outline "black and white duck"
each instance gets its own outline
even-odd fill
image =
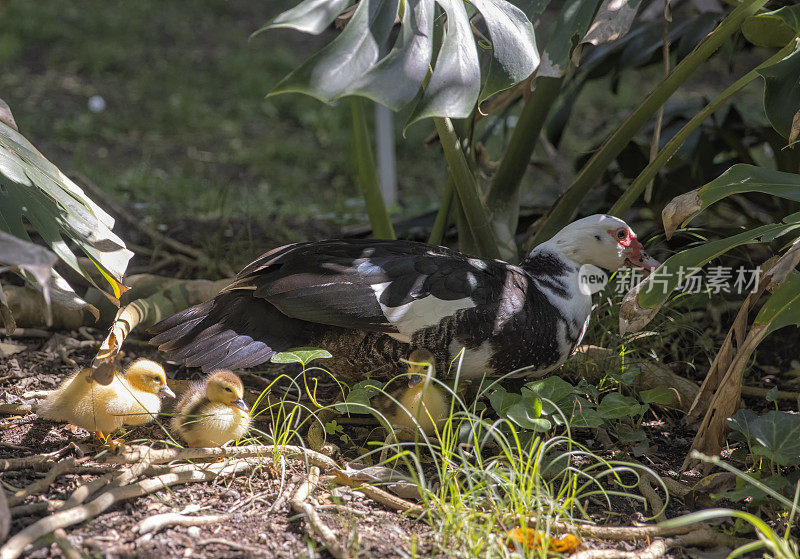
[[[646,254],[631,228],[619,218],[597,214],[573,222],[533,250],[518,266],[498,260],[471,257],[444,247],[403,240],[329,240],[291,244],[266,253],[244,268],[232,283],[212,299],[182,311],[154,326],[152,340],[170,359],[207,370],[249,368],[267,362],[277,352],[300,346],[324,347],[335,356],[324,365],[342,377],[360,379],[370,370],[380,381],[393,376],[395,364],[417,347],[431,350],[443,377],[451,370],[450,363],[464,350],[461,377],[497,376],[517,371],[521,374],[547,372],[564,362],[582,340],[591,311],[591,293],[579,286],[579,271],[584,264],[612,271],[624,266],[654,269],[659,263]]]

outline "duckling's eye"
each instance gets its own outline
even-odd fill
[[[225,390],[229,392],[232,392],[231,388],[227,387],[224,387]]]

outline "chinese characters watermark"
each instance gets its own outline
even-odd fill
[[[761,274],[760,266],[749,270],[743,266],[736,268],[724,266],[713,266],[706,269],[704,274],[702,268],[681,266],[677,268],[660,268],[651,274],[647,284],[642,290],[648,292],[659,289],[666,293],[676,289],[684,293],[694,293],[707,292],[711,294],[728,293],[742,294],[757,291]],[[645,278],[643,271],[637,268],[620,271],[616,276],[615,292],[623,294],[628,292]]]

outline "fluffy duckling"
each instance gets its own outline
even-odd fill
[[[160,365],[152,361],[141,359],[131,364],[124,376],[116,374],[109,385],[100,384],[92,379],[92,368],[82,369],[64,381],[56,390],[52,391],[37,408],[37,412],[41,417],[58,421],[65,421],[91,431],[100,439],[124,425],[137,425],[149,422],[158,414],[161,408],[161,396],[176,396],[166,384],[166,374]]]
[[[408,384],[389,392],[397,403],[388,397],[379,398],[375,406],[398,431],[400,435],[412,435],[419,429],[429,436],[441,428],[448,414],[448,401],[442,389],[434,384],[432,380],[435,376],[435,358],[428,349],[416,349],[409,355]]]
[[[190,447],[218,447],[228,441],[239,439],[248,431],[251,419],[248,407],[243,398],[244,392],[243,385],[238,376],[227,370],[221,370],[212,374],[204,381],[193,384],[184,394],[176,405],[176,414],[172,421],[173,430],[183,438]]]

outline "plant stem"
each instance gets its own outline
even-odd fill
[[[674,69],[639,105],[619,126],[581,170],[569,188],[558,200],[537,232],[533,241],[535,245],[545,241],[551,237],[572,218],[589,189],[601,179],[602,174],[638,131],[673,93],[683,83],[695,72],[700,65],[712,55],[727,38],[738,30],[742,22],[765,4],[767,0],[746,0],[740,4],[685,58]]]
[[[699,112],[677,132],[658,154],[637,177],[614,204],[609,211],[610,215],[620,216],[629,209],[649,183],[654,179],[659,170],[665,166],[669,160],[694,131],[712,114],[718,109],[732,96],[755,79],[759,77],[758,70],[774,64],[790,53],[794,47],[794,42],[791,42],[760,65],[742,77],[722,92]]]
[[[394,239],[395,235],[381,191],[366,118],[363,98],[351,95],[350,102],[353,125],[353,134],[357,160],[359,182],[375,238],[388,239]]]
[[[534,80],[535,88],[525,103],[500,164],[493,178],[486,196],[487,207],[493,212],[511,210],[514,216],[508,216],[514,220],[512,230],[516,230],[519,208],[517,203],[508,203],[516,201],[522,179],[527,169],[541,131],[547,116],[560,91],[564,78],[539,77]]]
[[[499,258],[499,251],[489,219],[488,213],[480,199],[477,180],[469,167],[458,137],[449,118],[443,117],[434,117],[434,121],[444,152],[453,182],[454,188],[476,245],[477,250],[481,256]]]
[[[453,204],[454,193],[453,180],[448,173],[445,189],[438,212],[436,216],[434,224],[428,240],[429,244],[437,245],[441,244],[448,227],[449,223],[450,210]]]

